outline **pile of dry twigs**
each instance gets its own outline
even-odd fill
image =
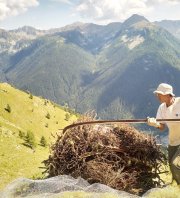
[[[165,171],[161,169],[161,165],[166,163],[166,158],[164,154],[161,150],[154,137],[140,132],[133,127],[129,126],[126,124],[120,124],[122,125],[110,127],[97,125],[84,125],[68,129],[65,133],[58,135],[57,140],[51,147],[51,153],[48,159],[44,161],[46,171],[50,177],[65,174],[70,175],[76,178],[80,176],[81,177],[92,183],[98,182],[109,186],[118,190],[123,190],[135,194],[140,194],[150,189],[159,185],[163,182],[158,175]],[[92,116],[85,115],[77,122],[81,122],[93,120]]]

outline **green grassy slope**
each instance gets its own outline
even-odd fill
[[[14,88],[8,84],[2,83],[0,86],[0,188],[4,187],[8,183],[14,179],[18,177],[42,177],[41,172],[44,170],[37,168],[43,165],[40,163],[47,158],[49,151],[49,147],[45,148],[40,145],[40,140],[43,135],[49,144],[53,141],[53,136],[51,135],[61,131],[58,130],[71,123],[76,119],[76,115],[71,115],[67,122],[66,119],[66,114],[70,114],[65,111],[59,106],[45,99],[40,98],[24,92]],[[26,141],[19,137],[19,131],[23,131],[26,135],[28,130],[34,133],[37,146],[34,150],[22,144]],[[6,108],[8,104],[11,108],[11,112],[7,112]],[[47,119],[47,114],[49,114],[51,118]]]

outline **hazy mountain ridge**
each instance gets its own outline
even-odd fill
[[[29,26],[25,26],[17,29],[6,31],[8,30],[0,29],[0,53],[5,52],[11,53],[15,53],[26,47],[28,47],[31,43],[30,41],[38,38],[45,35],[60,34],[65,37],[69,38],[69,34],[73,31],[77,33],[82,34],[86,40],[84,44],[87,45],[91,45],[96,49],[92,49],[96,52],[100,49],[95,47],[96,44],[97,46],[97,41],[100,43],[102,48],[103,43],[108,41],[116,35],[120,30],[122,28],[126,26],[126,28],[129,24],[138,22],[139,21],[144,21],[148,22],[148,20],[142,16],[136,15],[134,15],[128,19],[123,23],[118,22],[107,24],[109,25],[100,25],[89,23],[83,23],[79,22],[59,28],[55,28],[47,30],[39,30]],[[156,24],[164,28],[178,38],[180,38],[180,22],[176,21],[164,20],[165,21],[153,22]],[[80,44],[77,39],[75,44]],[[70,41],[72,41],[71,38]],[[83,46],[82,44],[81,47]]]
[[[17,29],[6,31],[8,30],[0,29],[0,53],[5,52],[14,53],[30,45],[29,41],[45,35],[50,35],[58,33],[62,34],[60,35],[68,36],[67,34],[73,31],[78,32],[84,36],[88,40],[89,38],[89,43],[92,45],[91,41],[93,40],[93,37],[97,37],[95,41],[102,42],[108,41],[112,38],[113,38],[120,29],[126,26],[126,28],[129,24],[138,22],[139,21],[149,22],[145,17],[141,16],[135,14],[124,22],[124,23],[117,22],[111,23],[107,25],[99,25],[91,23],[83,23],[79,22],[75,23],[59,28],[55,28],[47,30],[40,30],[29,26],[25,26]],[[171,33],[178,38],[180,38],[180,21],[163,20],[163,21],[154,22],[154,25],[155,24],[167,30]],[[78,44],[78,41],[76,41],[76,44]],[[98,43],[93,43],[96,44]]]
[[[180,39],[180,21],[178,20],[170,21],[172,20],[165,20],[157,22],[154,23],[162,27],[167,30],[176,37]]]
[[[180,84],[179,76],[180,68],[180,41],[167,31],[156,24],[150,22],[142,16],[134,15],[122,23],[113,23],[106,26],[79,23],[68,26],[61,29],[55,29],[52,34],[47,34],[32,41],[29,46],[10,56],[0,55],[2,64],[1,68],[2,72],[8,81],[14,84],[21,89],[28,90],[37,95],[41,95],[62,104],[67,102],[70,106],[82,112],[92,109],[96,109],[101,117],[105,118],[136,117],[143,117],[147,115],[154,114],[158,104],[153,97],[152,92],[160,82],[164,82],[171,83],[175,88],[177,96],[180,93],[178,88]],[[147,108],[144,107],[148,104]]]
[[[123,30],[110,46],[103,51],[101,55],[101,65],[105,66],[103,74],[91,84],[89,90],[86,91],[87,96],[85,98],[93,97],[93,99],[87,101],[92,101],[91,105],[96,104],[95,108],[99,110],[97,111],[104,116],[109,115],[114,118],[127,116],[126,113],[130,113],[138,117],[147,115],[154,111],[155,113],[155,106],[151,104],[154,101],[152,92],[149,92],[149,89],[154,90],[160,81],[172,83],[177,90],[180,81],[177,82],[180,68],[179,56],[178,58],[180,43],[171,34],[158,27],[153,24],[149,26],[147,22],[143,28],[137,28],[138,24],[132,27],[133,24]],[[97,101],[94,103],[94,96],[92,96],[93,90],[96,90],[96,95]],[[88,107],[86,98],[82,105]],[[144,106],[149,103],[149,107],[145,110]],[[142,38],[138,44],[136,38]],[[134,43],[134,48],[129,47]],[[128,110],[129,111],[125,111],[122,106]],[[117,112],[117,108],[122,109]],[[112,104],[116,103],[116,105]]]
[[[83,77],[92,72],[94,65],[94,60],[91,54],[88,53],[82,49],[70,43],[66,43],[64,39],[61,37],[54,36],[56,37],[48,37],[40,39],[38,43],[34,42],[35,47],[29,52],[28,48],[24,50],[24,54],[28,54],[26,58],[18,59],[19,55],[12,57],[17,60],[16,64],[11,67],[6,71],[6,75],[9,80],[14,83],[19,87],[23,89],[32,91],[35,95],[41,95],[55,101],[60,100],[62,105],[62,103],[66,102],[66,99],[71,100],[71,97],[74,97],[74,101],[78,97],[81,85],[86,84],[86,79]],[[47,95],[47,90],[49,90],[49,94]],[[37,85],[37,80],[39,81]],[[31,88],[34,87],[35,89]]]
[[[10,31],[2,30],[1,28],[0,33],[0,53],[6,52],[7,53],[13,54],[19,51],[24,48],[29,46],[31,43],[30,41],[38,37],[36,36],[38,35],[34,35],[34,36],[31,34],[28,35],[25,31],[14,30],[15,31]],[[27,28],[26,31],[28,30]],[[23,30],[23,28],[21,29]]]
[[[115,35],[119,32],[121,27],[121,23],[113,23],[106,25],[107,26],[92,24],[83,24],[79,25],[73,24],[75,25],[65,27],[65,28],[60,31],[55,34],[57,34],[63,37],[69,41],[78,45],[86,50],[87,50],[94,54],[97,54],[105,44],[113,39]]]

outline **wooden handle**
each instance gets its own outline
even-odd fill
[[[147,122],[147,118],[145,119],[129,119],[113,120],[97,120],[93,121],[81,122],[73,124],[67,126],[63,129],[63,133],[68,129],[74,127],[83,125],[96,124],[102,124],[106,123],[106,124],[110,123],[108,124],[115,123],[145,123]],[[180,122],[180,119],[157,119],[158,122]]]

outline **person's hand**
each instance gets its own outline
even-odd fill
[[[147,123],[150,127],[151,126],[158,128],[160,127],[160,123],[156,121],[156,118],[152,117],[147,117]]]

